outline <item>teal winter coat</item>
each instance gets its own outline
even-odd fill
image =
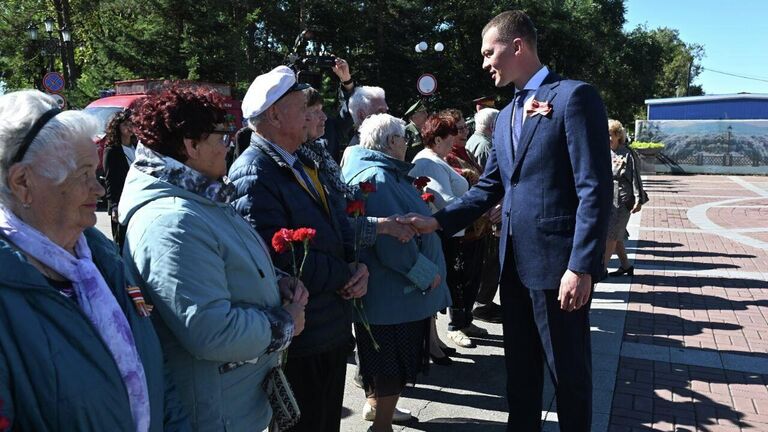
[[[374,247],[362,250],[361,259],[368,267],[370,274],[367,293],[363,298],[365,312],[371,324],[386,325],[410,322],[424,319],[451,305],[450,295],[446,282],[446,266],[439,237],[433,233],[415,237],[406,244],[389,235],[378,235]],[[414,165],[389,157],[383,153],[358,146],[349,147],[343,170],[344,177],[350,185],[368,181],[376,185],[376,192],[370,194],[366,201],[366,216],[386,217],[396,214],[418,213],[427,216],[431,215],[431,210],[421,199],[420,192],[412,185],[413,179],[407,175]],[[436,275],[440,275],[442,281],[435,290],[429,287]]]
[[[66,297],[48,283],[41,273],[29,263],[25,256],[0,236],[0,398],[2,405],[0,416],[8,418],[14,431],[136,431],[130,408],[126,389],[114,359],[96,329],[74,300]],[[139,315],[126,287],[137,285],[130,275],[126,274],[122,260],[117,254],[115,245],[96,229],[90,228],[84,232],[95,263],[127,318],[145,371],[149,391],[151,420],[150,432],[191,430],[170,379],[164,372],[162,351],[150,319]]]
[[[184,406],[189,412],[193,428],[199,431],[261,431],[267,427],[272,415],[262,384],[267,373],[277,364],[278,352],[268,352],[273,340],[272,327],[268,312],[288,314],[282,309],[275,271],[266,244],[251,227],[229,204],[217,202],[155,178],[132,167],[128,175],[119,207],[121,223],[127,223],[127,232],[123,255],[155,306],[154,322]]]

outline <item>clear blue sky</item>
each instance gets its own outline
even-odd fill
[[[761,93],[768,93],[768,0],[625,0],[626,20],[625,29],[630,30],[640,24],[646,24],[649,29],[667,27],[679,30],[681,39],[687,43],[696,43],[704,45],[705,55],[701,62],[705,69],[693,83],[702,85],[706,94],[726,94],[742,92]],[[726,75],[706,70],[708,69],[762,79],[763,81],[745,79]]]

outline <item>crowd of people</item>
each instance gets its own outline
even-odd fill
[[[372,422],[369,432],[391,431],[393,422],[408,421],[411,413],[396,406],[401,393],[433,364],[449,366],[456,349],[471,349],[488,332],[473,320],[504,324],[510,431],[539,431],[544,363],[555,380],[561,431],[588,431],[591,420],[591,370],[588,309],[594,284],[603,277],[633,274],[623,246],[629,216],[647,202],[637,164],[621,123],[607,119],[598,93],[586,83],[561,79],[538,61],[535,26],[523,12],[508,11],[492,19],[483,31],[483,65],[498,87],[515,84],[515,100],[501,112],[478,98],[471,136],[463,113],[453,107],[433,112],[420,100],[407,110],[403,120],[390,115],[383,88],[356,85],[343,58],[332,69],[339,79],[340,115],[327,117],[319,90],[298,81],[293,69],[281,65],[254,79],[242,102],[247,126],[233,137],[221,97],[213,89],[169,87],[147,97],[132,109],[117,113],[107,126],[104,188],[95,175],[100,159],[93,141],[99,125],[82,111],[59,111],[54,98],[33,89],[0,95],[0,418],[14,430],[339,431],[348,357],[355,351],[358,383],[366,395],[363,417]],[[113,242],[95,229],[97,202],[106,195]],[[435,323],[441,312],[447,312],[448,332],[442,340]],[[606,265],[614,252],[620,256],[621,268],[609,274]]]

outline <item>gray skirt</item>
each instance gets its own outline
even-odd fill
[[[630,210],[623,205],[612,206],[607,237],[607,240],[612,241],[624,240],[626,230],[630,216]]]

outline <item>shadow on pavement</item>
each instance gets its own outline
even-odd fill
[[[747,310],[752,306],[761,307],[768,307],[768,300],[736,300],[710,295],[685,292],[657,291],[642,292],[634,291],[629,294],[629,302],[634,303],[642,303],[651,305],[655,307],[660,307],[687,310],[726,310],[730,311]],[[731,279],[713,278],[713,282],[721,283],[717,285],[705,283],[686,285],[680,285],[679,278],[672,278],[671,284],[657,283],[655,275],[653,285],[660,286],[683,287],[687,286],[699,288],[703,286],[715,286],[719,288],[724,288],[722,282]],[[748,288],[763,289],[768,288],[768,282],[748,279],[737,280],[751,285],[736,284],[734,288]],[[610,300],[611,299],[622,300],[627,294],[611,292],[595,292],[595,298]],[[645,284],[651,284],[647,281],[643,281],[642,277],[635,276],[632,283]],[[711,278],[689,278],[698,281]]]
[[[711,431],[718,430],[731,430],[727,427],[743,428],[760,427],[765,424],[751,424],[744,414],[731,408],[731,397],[724,385],[765,385],[765,376],[728,371],[719,369],[621,357],[612,409],[611,430],[630,430],[634,431],[657,430],[649,428],[649,424],[659,424],[676,425],[676,431],[691,430]]]
[[[650,255],[662,257],[676,258],[687,257],[714,257],[737,258],[756,258],[756,255],[746,254],[733,254],[714,252],[682,250],[659,250],[636,248],[627,248],[627,251],[634,252],[640,255]]]
[[[760,289],[768,289],[768,280],[732,277],[700,276],[692,275],[681,275],[671,276],[655,274],[635,274],[631,280],[632,284],[641,285],[666,287],[689,288],[703,288],[708,287],[719,288]],[[599,282],[602,284],[623,284],[629,281],[629,276],[613,276]]]
[[[690,271],[703,270],[730,269],[737,269],[742,268],[738,265],[727,263],[707,263],[691,261],[663,260],[655,259],[634,259],[634,266],[646,270],[657,270],[661,271],[665,270],[669,271],[680,270]]]
[[[496,431],[501,432],[506,430],[506,423],[497,422],[467,418],[436,418],[424,423],[412,423],[407,425],[409,429],[420,431],[431,432],[494,432]]]
[[[682,247],[684,244],[673,242],[659,242],[652,240],[645,240],[639,239],[635,241],[634,247],[630,247],[627,244],[627,252],[643,249],[652,248],[673,248]]]

